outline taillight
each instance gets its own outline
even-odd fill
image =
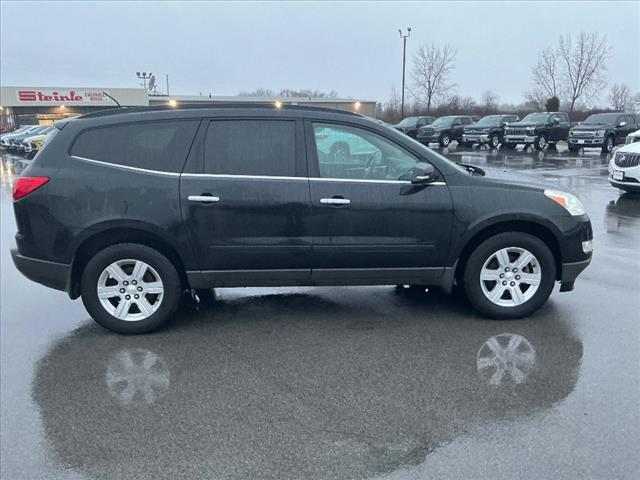
[[[16,181],[13,188],[13,200],[17,200],[24,197],[39,188],[45,184],[49,181],[49,177],[19,177]]]

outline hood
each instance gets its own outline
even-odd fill
[[[509,123],[505,126],[508,128],[513,127],[523,128],[524,127],[534,127],[539,126],[544,124],[537,123],[539,124],[528,122],[514,122],[513,123]]]
[[[618,152],[625,153],[640,153],[640,142],[634,142],[636,143],[631,143],[623,146],[620,148],[616,150],[616,155]]]
[[[542,192],[546,189],[550,189],[568,191],[566,187],[560,187],[546,182],[542,182],[533,178],[529,175],[502,170],[498,168],[485,167],[483,166],[486,176],[482,177],[476,177],[487,183],[498,186],[502,185],[512,187],[514,186],[529,190],[537,190]]]
[[[605,130],[610,128],[614,128],[614,124],[580,124],[582,125],[577,125],[573,127],[572,126],[572,130],[577,131],[584,131]]]

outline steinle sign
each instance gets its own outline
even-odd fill
[[[91,90],[65,90],[60,89],[56,90],[17,90],[17,96],[18,102],[39,103],[98,103],[104,102],[109,100],[107,96],[101,91]]]

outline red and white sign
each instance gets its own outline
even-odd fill
[[[55,90],[17,90],[17,96],[18,102],[33,103],[56,103],[63,104],[76,103],[87,104],[109,102],[109,98],[101,91],[91,90],[76,90],[59,89]]]

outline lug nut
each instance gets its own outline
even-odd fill
[[[125,285],[125,286],[129,284],[129,282],[125,280],[124,282],[123,280],[123,285]]]
[[[130,295],[126,295],[125,298],[126,300],[130,300],[131,298],[131,296]]]
[[[125,293],[125,289],[123,288],[122,287],[119,291],[121,292],[119,293]]]
[[[142,291],[144,289],[140,286],[138,286],[137,289],[138,291]]]
[[[515,286],[515,282],[512,281],[510,284],[511,286]]]
[[[508,272],[509,272],[510,268],[509,270],[509,267],[505,267],[505,271]]]
[[[521,277],[518,275],[517,274],[515,278],[517,279],[515,280],[520,280]]]
[[[139,299],[139,295],[137,294],[135,294],[134,297],[135,299]]]
[[[134,279],[132,282],[133,285],[136,285],[137,283],[136,279],[135,281]]]
[[[503,286],[506,286],[507,284],[506,280],[505,282],[504,280],[502,283]]]
[[[513,268],[513,272],[517,272],[517,268]]]
[[[499,277],[500,278],[504,278],[504,274],[500,274]]]

